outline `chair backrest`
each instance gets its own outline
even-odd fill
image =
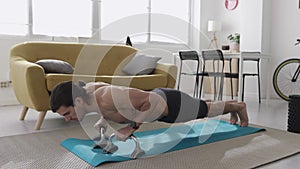
[[[180,63],[179,73],[182,73],[182,69],[183,61],[190,61],[197,62],[196,68],[196,72],[199,72],[200,64],[198,52],[194,50],[185,50],[183,51],[179,51]]]
[[[217,71],[215,69],[215,62],[218,62],[218,64],[221,64],[221,69],[217,69],[222,71],[218,71],[220,72],[224,72],[224,57],[222,51],[217,49],[218,50],[203,50],[202,52],[203,66],[203,71],[205,71],[205,69],[207,61],[212,61],[213,71],[213,72]]]
[[[181,60],[197,60],[197,61],[199,60],[199,56],[197,52],[198,51],[191,50],[189,51],[179,51],[179,55]]]
[[[240,55],[243,55],[243,60],[246,61],[255,61],[257,62],[261,59],[258,58],[253,58],[248,56],[254,55],[258,55],[261,53],[258,51],[254,51],[250,52],[244,51],[240,53],[242,54]]]
[[[217,60],[224,61],[224,59],[223,54],[221,50],[203,50],[202,53],[202,57],[204,61],[211,60]]]
[[[200,64],[198,52],[194,50],[181,50],[183,51],[179,51],[180,62],[179,73],[177,84],[177,89],[179,90],[181,75],[181,74],[186,75],[194,76],[196,78],[195,81],[194,92],[194,96],[198,96],[198,91],[199,75],[198,75]],[[192,65],[189,65],[188,67],[190,71],[188,72],[182,72],[182,68],[183,62],[192,62],[197,63],[196,68],[194,71],[190,69]]]

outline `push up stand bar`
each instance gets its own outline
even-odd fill
[[[115,133],[111,134],[107,141],[107,137],[105,134],[105,130],[102,126],[99,130],[99,135],[100,139],[97,144],[93,147],[96,148],[94,149],[101,148],[103,149],[102,153],[104,154],[113,153],[117,151],[118,149],[118,145],[117,147],[114,143],[113,145],[112,139],[115,137]],[[131,154],[130,158],[135,159],[144,155],[145,153],[145,151],[141,149],[140,143],[139,142],[137,138],[133,135],[132,134],[129,138],[133,140],[135,143],[135,148]]]

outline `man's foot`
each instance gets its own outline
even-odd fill
[[[230,124],[234,124],[233,125],[237,123],[238,119],[238,116],[236,112],[231,112],[230,115]]]
[[[241,107],[240,111],[237,112],[238,116],[240,120],[240,125],[241,127],[245,127],[248,126],[249,121],[246,108],[246,104],[243,102],[239,102],[241,103],[238,103]]]

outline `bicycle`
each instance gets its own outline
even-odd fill
[[[289,95],[296,94],[300,94],[300,82],[298,78],[300,73],[300,58],[291,58],[286,60],[279,64],[277,68],[275,70],[273,76],[273,86],[275,90],[276,93],[284,100],[289,101]],[[295,46],[300,44],[300,39],[297,39],[297,41],[295,44]]]

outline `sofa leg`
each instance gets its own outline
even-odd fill
[[[39,115],[39,117],[35,127],[36,130],[40,130],[40,128],[43,122],[47,111],[41,111]]]
[[[24,106],[19,119],[23,121],[24,120],[26,115],[29,108],[25,106]]]

